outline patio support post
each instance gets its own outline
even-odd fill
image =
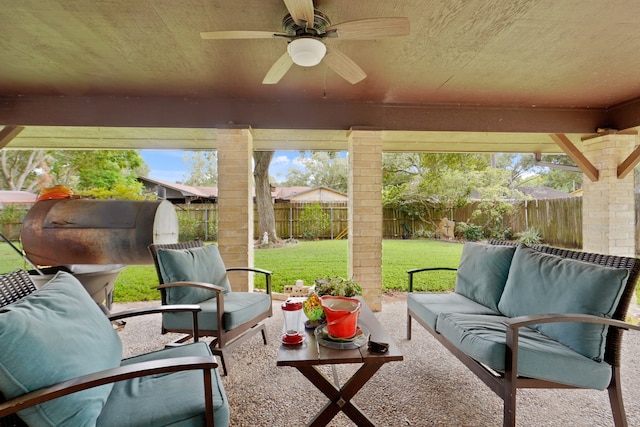
[[[250,127],[233,127],[217,129],[218,171],[218,242],[220,253],[227,267],[253,267],[253,224],[254,220],[253,197],[252,157],[253,147],[253,136]],[[234,291],[253,291],[253,277],[244,272],[231,272],[230,277],[232,286]]]
[[[369,130],[352,128],[348,135],[349,157],[349,166],[348,189],[349,198],[348,209],[349,251],[349,276],[363,287],[363,297],[372,311],[380,311],[382,307],[382,221],[383,217],[382,196],[382,132],[378,130]]]
[[[613,255],[635,257],[635,217],[634,174],[630,173],[621,179],[617,178],[617,168],[629,155],[634,149],[637,144],[637,135],[611,133],[588,139],[583,141],[584,154],[599,172],[599,181],[593,182],[585,176],[583,184],[583,251],[604,253]]]

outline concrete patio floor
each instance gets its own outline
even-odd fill
[[[372,378],[354,398],[354,402],[380,426],[498,426],[502,424],[502,401],[496,396],[420,326],[414,324],[412,341],[406,340],[406,301],[403,293],[391,297],[385,296],[382,311],[376,314],[403,353],[405,361],[388,363]],[[283,322],[280,301],[274,301],[274,316],[267,321],[270,343],[264,347],[258,335],[237,348],[231,359],[229,376],[223,378],[231,409],[231,425],[236,427],[285,426],[303,426],[326,402],[326,398],[295,369],[275,366],[279,336]],[[518,426],[613,426],[607,391],[576,390],[526,390],[518,392]],[[624,342],[622,376],[624,397],[629,426],[640,426],[640,333],[626,332]],[[127,355],[159,348],[172,339],[171,335],[160,335],[160,317],[155,314],[141,318],[129,319],[121,335]],[[114,304],[112,312],[156,304],[157,302]],[[337,427],[354,425],[346,416],[339,414],[330,425]],[[340,379],[347,378],[356,365],[341,365],[339,370]]]

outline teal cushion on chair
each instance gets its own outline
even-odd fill
[[[103,412],[97,421],[97,427],[148,426],[204,426],[204,388],[202,370],[190,370],[136,378],[116,383]],[[161,360],[177,357],[212,356],[207,343],[199,342],[165,349],[133,357],[121,362],[124,367],[135,363]],[[214,415],[215,427],[225,427],[229,425],[229,405],[222,381],[216,369],[212,371],[212,380]]]
[[[231,292],[231,288],[223,261],[216,245],[209,245],[200,247],[185,249],[158,249],[157,255],[159,268],[164,283],[187,281],[210,283],[223,287],[226,292]],[[177,287],[166,289],[167,304],[196,304],[216,296],[215,292],[200,288],[192,287]]]
[[[122,355],[122,345],[110,322],[75,277],[65,272],[59,272],[45,286],[19,301],[0,309],[0,390],[8,399],[75,377],[119,366]],[[45,426],[94,426],[114,385],[110,384],[62,397],[24,410],[18,414],[30,425]]]
[[[506,316],[512,317],[535,314],[574,313],[595,315],[610,318],[614,313],[628,279],[628,270],[612,268],[542,253],[521,244],[514,254],[507,282],[498,306],[499,310]],[[573,322],[533,325],[532,327],[578,352],[597,361],[603,359],[607,329],[604,325]]]
[[[472,242],[467,242],[464,246],[456,277],[455,292],[464,296],[495,311],[498,311],[498,304],[506,282],[512,258],[516,248],[512,246],[489,245]]]

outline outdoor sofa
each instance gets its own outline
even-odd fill
[[[608,390],[615,426],[627,426],[620,380],[621,339],[623,330],[640,328],[624,322],[638,277],[639,261],[635,258],[596,254],[560,249],[541,245],[532,247],[498,242],[487,244],[469,242],[465,244],[456,276],[455,293],[420,293],[413,290],[414,275],[443,268],[421,268],[408,271],[409,279],[407,338],[411,339],[412,318],[417,321],[504,401],[503,426],[516,426],[516,389],[521,388],[575,388]]]

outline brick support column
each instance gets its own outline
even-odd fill
[[[362,286],[364,299],[373,311],[380,311],[382,307],[382,221],[383,217],[382,196],[382,140],[380,131],[362,130],[353,130],[348,134],[349,156],[349,174],[348,191],[349,195],[348,214],[349,240],[349,276]]]
[[[218,244],[223,259],[227,267],[253,267],[253,189],[252,162],[253,144],[252,132],[250,128],[217,129],[218,159]],[[245,273],[234,272],[229,276],[234,291],[253,291],[253,278]]]
[[[630,173],[622,179],[617,179],[617,168],[633,150],[636,144],[636,135],[608,134],[584,141],[584,154],[599,171],[599,178],[598,182],[593,182],[585,176],[583,187],[583,250],[621,256],[635,256],[635,211],[634,188],[634,174]]]

